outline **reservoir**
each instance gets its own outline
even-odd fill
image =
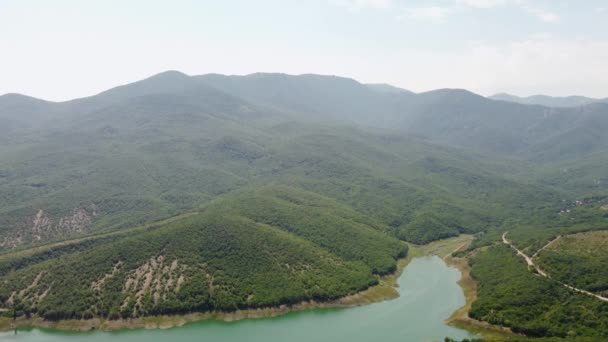
[[[399,279],[399,286],[400,297],[392,300],[360,307],[340,309],[320,309],[296,312],[273,318],[243,320],[234,322],[204,321],[166,330],[127,330],[116,332],[107,332],[69,333],[50,330],[34,329],[0,333],[0,340],[5,341],[34,342],[78,341],[97,342],[177,342],[194,341],[227,342],[247,341],[256,342],[304,342],[316,341],[347,342],[402,341],[413,342],[442,341],[446,337],[457,339],[475,337],[466,331],[445,325],[443,321],[466,302],[462,290],[457,283],[460,277],[459,271],[446,265],[440,257],[416,257],[405,269]]]

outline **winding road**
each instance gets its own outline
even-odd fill
[[[561,238],[561,234],[560,236],[558,236],[549,242],[544,246],[538,250],[537,251],[531,258],[533,258],[537,257],[539,253],[549,247]]]
[[[541,276],[552,279],[548,274],[541,269],[538,265],[534,263],[533,259],[518,249],[505,237],[509,232],[505,232],[502,236],[502,241],[516,251],[518,255],[524,258],[528,266],[534,268],[535,271]],[[563,286],[571,290],[594,297],[598,299],[603,301],[608,302],[608,298],[604,297],[582,289],[577,288],[562,282],[555,280],[556,281]],[[557,238],[551,241],[537,252],[533,256],[533,257],[537,256],[540,251],[546,248],[551,244],[562,237],[558,236]]]

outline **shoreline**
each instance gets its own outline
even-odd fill
[[[407,265],[415,257],[408,252],[408,256],[397,260],[397,269],[394,273],[379,277],[379,283],[365,290],[332,301],[322,302],[310,301],[292,305],[283,305],[276,307],[237,310],[233,312],[219,312],[215,311],[177,315],[150,316],[130,319],[108,320],[97,318],[82,320],[69,320],[49,321],[38,317],[13,319],[0,317],[0,332],[5,332],[17,329],[49,329],[67,332],[88,332],[98,330],[106,332],[114,332],[122,330],[143,329],[167,329],[179,327],[191,323],[208,320],[231,322],[246,319],[258,319],[275,317],[294,312],[316,309],[349,308],[381,302],[399,297],[397,280]]]
[[[514,337],[522,337],[513,332],[508,328],[491,324],[471,318],[468,314],[474,301],[477,297],[477,284],[470,274],[471,270],[467,257],[455,257],[448,255],[443,258],[448,266],[456,268],[461,273],[461,278],[457,283],[462,289],[465,296],[465,304],[454,312],[445,322],[446,324],[472,332],[489,341],[496,340],[508,340]]]
[[[458,237],[445,239],[432,242],[426,245],[420,245],[408,244],[408,253],[406,257],[397,260],[397,268],[394,273],[379,277],[379,283],[363,291],[340,298],[333,301],[323,302],[311,301],[289,306],[283,305],[276,307],[237,310],[233,312],[212,312],[194,313],[179,315],[152,316],[130,319],[108,320],[96,318],[85,320],[71,320],[47,321],[39,317],[11,319],[12,318],[0,318],[0,332],[4,332],[19,329],[50,329],[68,332],[86,332],[98,330],[106,332],[114,332],[122,330],[143,329],[169,329],[200,321],[213,320],[228,322],[237,321],[245,319],[258,319],[275,317],[294,312],[316,309],[349,308],[371,304],[393,299],[399,297],[399,293],[396,289],[399,285],[397,281],[405,268],[414,258],[432,255],[436,255],[442,258],[449,266],[455,267],[463,274],[459,284],[463,289],[467,298],[467,304],[455,312],[452,316],[466,308],[465,315],[470,305],[467,290],[461,281],[466,277],[464,271],[447,260],[451,253],[462,248],[472,241],[472,235],[461,235]],[[451,316],[445,323],[482,335],[466,323],[460,326],[461,321],[452,320]]]

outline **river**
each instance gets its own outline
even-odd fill
[[[98,342],[151,342],[162,341],[179,342],[186,341],[235,342],[242,341],[261,342],[288,341],[292,342],[309,341],[353,342],[394,341],[420,342],[429,341],[443,341],[444,336],[460,339],[474,336],[465,331],[448,326],[442,322],[466,302],[462,290],[457,283],[460,276],[459,271],[446,265],[438,256],[414,258],[399,278],[399,286],[400,297],[393,300],[360,307],[341,309],[321,309],[290,313],[279,317],[238,321],[234,322],[206,321],[189,324],[183,327],[164,330],[129,330],[114,332],[67,333],[52,330],[24,329],[8,333],[0,333],[0,340],[5,341],[34,342],[77,341]]]

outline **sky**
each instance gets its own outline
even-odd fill
[[[500,91],[522,96],[541,94],[557,96],[576,95],[608,98],[608,0],[215,0],[98,0],[0,0],[0,93],[20,93],[44,99],[58,101],[92,95],[115,86],[131,82],[168,70],[178,70],[191,75],[214,73],[242,75],[255,72],[312,73],[350,77],[364,83],[387,83],[417,92],[441,88],[464,88],[486,96]]]

